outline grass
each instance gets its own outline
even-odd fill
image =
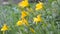
[[[30,14],[25,18],[27,19],[30,26],[24,26],[26,25],[18,26],[17,28],[16,24],[18,20],[19,21],[21,18],[21,8],[20,8],[16,5],[8,5],[0,6],[0,30],[5,22],[8,26],[9,28],[9,30],[4,33],[5,34],[60,34],[60,28],[59,30],[60,26],[60,8],[59,4],[60,6],[59,2],[55,1],[52,1],[52,3],[48,2],[45,2],[44,4],[44,8],[43,9],[38,11],[28,12]],[[33,23],[33,17],[37,17],[35,16],[39,14],[41,14],[41,16],[43,20],[40,24],[39,22],[38,25],[34,24]],[[29,6],[34,9],[36,3],[33,4],[33,3]],[[35,33],[31,32],[29,28],[32,27],[35,31]],[[0,33],[1,34],[3,34],[2,32],[1,30]],[[24,10],[25,10],[25,9],[24,8]]]

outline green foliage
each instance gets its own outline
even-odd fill
[[[10,6],[4,5],[6,6],[0,6],[0,30],[1,28],[4,23],[5,23],[9,26],[9,30],[5,32],[7,33],[5,34],[60,34],[60,28],[59,30],[60,26],[60,1],[59,3],[60,0],[56,1],[49,0],[49,2],[45,2],[44,4],[44,8],[41,10],[35,12],[31,12],[31,14],[29,11],[29,16],[27,16],[28,21],[30,25],[29,27],[27,26],[18,26],[17,28],[16,23],[16,22],[22,18],[20,18],[21,16],[21,8],[20,8],[16,5],[10,5],[12,6],[8,5]],[[32,21],[33,17],[34,17],[39,14],[40,14],[41,14],[41,16],[43,20],[43,22],[42,23],[38,23],[38,25],[33,24],[32,22],[33,20]],[[35,31],[35,33],[32,33],[29,28],[32,27]],[[35,3],[32,3],[30,7],[34,9]],[[1,30],[0,33],[1,34],[2,34]],[[50,2],[51,2],[51,3],[50,4]]]

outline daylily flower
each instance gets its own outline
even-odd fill
[[[43,8],[43,4],[44,3],[40,2],[36,4],[36,6],[35,10],[39,10]]]

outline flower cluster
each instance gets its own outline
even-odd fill
[[[26,19],[28,15],[28,18],[31,16],[29,16],[32,12],[32,15],[35,15],[33,12],[40,10],[43,8],[43,3],[41,2],[37,3],[34,9],[30,7],[29,8],[29,4],[28,0],[24,0],[18,3],[19,8],[23,8],[23,10],[21,10],[21,14],[20,18],[22,18],[18,20],[16,24],[16,26],[22,26],[23,25],[29,27],[29,30],[34,33],[35,33],[35,32],[34,28],[30,27],[30,25],[28,19],[27,19]],[[33,22],[31,22],[36,24],[42,22],[42,19],[40,14],[38,14],[38,16],[37,14],[35,18],[35,16],[31,18]],[[5,24],[4,24],[1,29],[1,31],[5,32],[5,31],[9,30],[8,26]]]

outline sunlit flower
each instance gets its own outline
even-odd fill
[[[24,18],[23,19],[17,22],[16,24],[17,26],[26,25],[28,26],[29,25],[27,20]]]
[[[25,0],[23,1],[27,1],[29,0]]]
[[[43,8],[43,3],[42,2],[38,2],[40,3],[36,4],[36,6],[35,10],[39,10]]]
[[[40,15],[37,15],[37,17],[33,18],[34,22],[36,22],[36,25],[37,23],[42,21],[42,19]]]
[[[18,6],[23,7],[23,8],[28,6],[29,4],[27,0],[23,0],[25,1],[21,1],[18,5]]]
[[[27,20],[24,18],[22,20],[23,24],[28,26],[29,25]]]
[[[4,24],[1,29],[1,31],[5,31],[8,30],[8,26],[5,24]]]
[[[27,16],[29,14],[25,11],[22,11],[21,16],[21,18],[23,18]]]
[[[23,24],[23,22],[21,21],[19,21],[15,24],[18,26],[24,25]]]
[[[35,30],[32,28],[30,28],[30,31],[33,33],[35,33]]]

